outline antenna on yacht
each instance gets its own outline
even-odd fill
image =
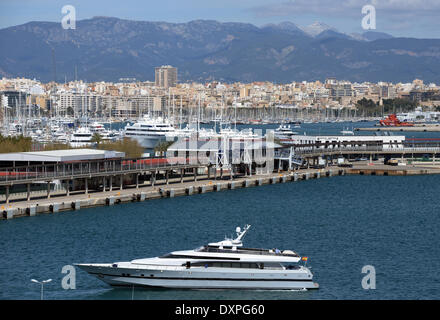
[[[241,242],[247,232],[251,226],[252,225],[246,225],[242,231],[240,227],[238,227],[236,228],[237,238],[233,240],[235,241],[233,242]]]
[[[225,237],[225,240],[218,242],[213,243],[209,243],[210,246],[215,246],[221,248],[219,249],[223,249],[224,246],[227,246],[232,247],[232,250],[237,250],[237,247],[242,246],[242,240],[249,229],[251,225],[246,225],[242,231],[240,227],[236,228],[237,237],[234,239]]]

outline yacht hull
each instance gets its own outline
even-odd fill
[[[123,269],[117,268],[87,265],[77,265],[82,269],[93,275],[102,281],[112,286],[122,287],[153,287],[183,289],[237,289],[260,290],[289,290],[318,289],[319,285],[310,278],[306,278],[304,272],[283,271],[283,272],[266,271],[266,272],[261,271],[253,273],[247,272],[228,272],[201,270],[190,269],[173,271],[169,270],[139,269]]]

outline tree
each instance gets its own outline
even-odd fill
[[[68,106],[66,111],[67,115],[72,116],[74,116],[74,109],[70,106]]]
[[[29,137],[25,137],[21,135],[19,136],[9,136],[5,137],[0,134],[0,153],[21,152],[27,152],[31,151],[32,147],[32,139]]]
[[[65,143],[58,143],[57,142],[53,143],[45,144],[43,148],[44,151],[61,150],[63,150],[72,149],[69,144]]]
[[[155,152],[162,152],[160,153],[166,152],[169,147],[170,146],[175,142],[173,141],[163,141],[159,143],[154,149]]]
[[[92,137],[91,140],[92,143],[96,143],[97,145],[98,147],[99,145],[103,140],[102,136],[99,133],[95,132]]]
[[[358,110],[366,116],[369,116],[374,115],[375,112],[379,111],[378,105],[372,100],[370,99],[366,99],[365,97],[357,101],[356,106]]]
[[[113,142],[109,141],[104,141],[97,146],[98,149],[105,150],[113,150],[117,151],[124,152],[126,158],[140,158],[144,152],[144,148],[136,141],[138,140],[131,139],[125,136],[122,140],[118,140]]]
[[[385,113],[395,113],[413,111],[417,106],[417,102],[412,101],[412,100],[401,98],[397,98],[393,99],[384,99],[383,102],[383,109]]]

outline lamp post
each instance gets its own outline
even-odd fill
[[[34,279],[31,279],[32,282],[37,283],[41,285],[41,300],[43,300],[43,290],[44,284],[48,283],[52,281],[52,279],[49,279],[41,281],[41,282]]]

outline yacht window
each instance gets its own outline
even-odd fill
[[[258,269],[258,268],[262,269],[264,268],[264,264],[251,263],[229,262],[208,262],[204,261],[206,262],[198,262],[190,263],[191,268],[192,267],[203,267],[208,268],[212,267],[217,268],[245,268]],[[281,268],[280,264],[275,264],[272,266],[276,267]],[[182,266],[187,266],[188,262],[182,264]]]

